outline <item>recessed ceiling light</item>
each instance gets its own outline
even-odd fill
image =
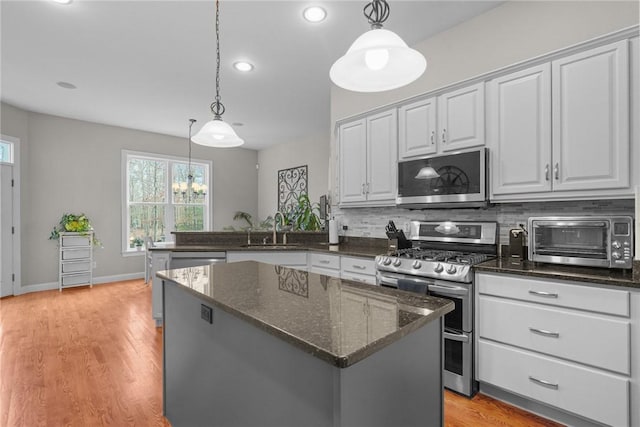
[[[69,4],[73,1],[71,0],[52,0],[53,2],[61,4]]]
[[[66,89],[75,89],[77,88],[74,84],[67,82],[61,81],[56,83],[59,86]]]
[[[238,61],[233,64],[234,68],[239,71],[246,72],[252,71],[254,67],[251,63],[244,61]]]
[[[312,6],[305,9],[303,14],[304,19],[312,23],[317,23],[323,21],[326,17],[327,13],[322,7],[316,6]]]

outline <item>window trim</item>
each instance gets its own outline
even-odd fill
[[[169,201],[162,204],[168,207],[173,206],[173,202],[171,188],[172,173],[171,162],[188,163],[188,157],[156,153],[136,151],[123,149],[121,152],[121,253],[124,257],[144,255],[144,251],[139,251],[129,248],[128,235],[128,184],[127,163],[130,157],[134,157],[147,158],[153,160],[165,160],[169,163],[167,173],[167,188]],[[208,214],[205,218],[205,230],[211,229],[213,222],[213,162],[210,160],[192,158],[190,162],[195,163],[206,164],[208,167],[208,176],[206,180],[208,188]],[[173,241],[171,234],[172,230],[166,233],[167,241]]]

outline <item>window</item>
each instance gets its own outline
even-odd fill
[[[13,157],[13,143],[8,141],[0,140],[0,163],[12,163],[14,162]]]
[[[155,242],[169,241],[172,231],[202,231],[209,229],[210,213],[210,197],[209,190],[211,162],[196,160],[191,161],[192,182],[188,183],[189,167],[187,159],[166,157],[151,154],[123,151],[123,252],[136,251],[136,241],[140,239],[145,242],[148,236]]]

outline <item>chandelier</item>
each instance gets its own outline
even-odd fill
[[[175,182],[172,185],[172,189],[174,196],[174,201],[177,203],[190,203],[203,201],[206,196],[208,188],[206,184],[201,184],[193,181],[194,179],[191,162],[191,140],[192,127],[196,120],[194,119],[189,119],[188,157],[187,177],[187,181]]]

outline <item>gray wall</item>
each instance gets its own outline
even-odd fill
[[[639,2],[591,1],[519,1],[508,2],[470,20],[412,46],[424,54],[428,62],[426,73],[415,82],[400,89],[380,93],[366,94],[351,92],[331,86],[331,116],[332,122],[444,87],[519,62],[621,29],[639,24]],[[508,228],[537,214],[611,213],[633,215],[633,201],[604,202],[570,202],[503,204],[484,210],[448,210],[414,211],[392,208],[340,209],[333,205],[333,212],[340,223],[350,228],[342,234],[354,236],[384,237],[384,225],[389,218],[401,224],[413,219],[480,219],[497,221],[503,224],[501,235],[504,242]],[[336,153],[335,134],[332,133],[330,171],[332,194],[337,194]],[[637,140],[638,136],[636,129],[632,138]]]
[[[330,134],[328,133],[309,136],[301,140],[281,144],[268,148],[259,151],[258,156],[259,169],[258,173],[259,185],[259,197],[258,208],[260,220],[275,213],[277,209],[277,172],[280,170],[304,165],[308,165],[308,194],[312,202],[318,202],[320,196],[328,193],[329,186],[328,177],[329,151]]]
[[[186,139],[40,114],[26,111],[2,104],[1,133],[21,138],[21,179],[22,285],[27,286],[57,281],[57,247],[55,242],[48,240],[49,233],[64,212],[79,213],[84,212],[91,220],[95,230],[104,247],[93,252],[97,267],[94,271],[94,277],[123,278],[144,271],[143,256],[121,256],[121,153],[122,149],[186,157],[188,152]],[[233,213],[239,209],[255,215],[257,211],[258,190],[256,165],[257,151],[242,149],[213,149],[193,144],[192,158],[211,160],[213,164],[213,231],[233,223]],[[185,133],[188,124],[185,120]]]

